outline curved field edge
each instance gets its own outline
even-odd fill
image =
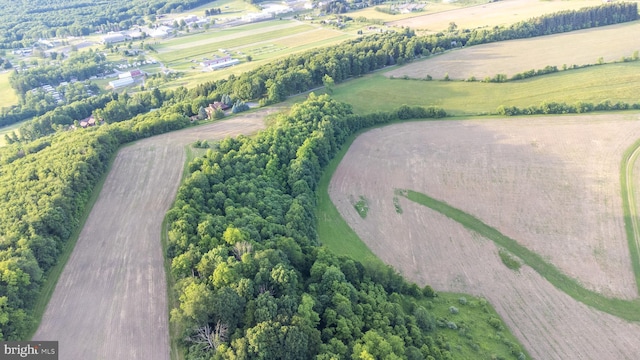
[[[640,153],[640,140],[638,140],[624,152],[621,164],[620,171],[621,194],[622,198],[624,221],[633,271],[639,291],[640,291],[640,226],[637,211],[637,204],[635,200],[635,196],[633,178],[633,167]]]
[[[486,224],[472,215],[453,207],[446,203],[419,192],[411,190],[397,190],[396,194],[416,203],[427,207],[459,223],[466,228],[492,241],[497,245],[506,249],[519,258],[557,288],[576,300],[594,308],[629,321],[640,321],[640,299],[630,300],[632,301],[610,298],[606,297],[598,293],[586,289],[574,279],[564,274],[551,264],[543,260],[541,256],[529,250],[512,239],[506,236],[494,228]]]
[[[329,185],[335,171],[352,144],[359,135],[369,130],[407,121],[395,121],[389,123],[364,129],[349,137],[340,150],[324,169],[316,190],[317,198],[316,213],[318,237],[321,244],[336,254],[348,256],[368,267],[381,269],[390,267],[376,256],[347,223],[341,215],[331,200],[329,194]],[[466,322],[481,327],[481,330],[471,335],[474,340],[484,344],[493,343],[492,347],[483,346],[482,349],[489,351],[494,351],[496,346],[503,346],[509,342],[518,346],[526,358],[531,358],[527,350],[508,328],[501,317],[490,303],[486,299],[467,294],[457,293],[439,292],[436,297],[421,304],[439,318],[451,317],[450,310],[452,306],[460,309],[460,313],[467,312],[473,312]],[[501,328],[506,330],[498,330],[487,322],[480,324],[479,317],[490,319],[500,319]],[[464,345],[463,340],[464,336],[456,337],[460,342],[459,346]],[[471,306],[461,305],[462,299]],[[422,121],[436,121],[434,120],[418,120]]]

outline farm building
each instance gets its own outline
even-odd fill
[[[119,79],[129,78],[130,77],[134,78],[139,77],[144,75],[141,70],[137,69],[135,70],[134,70],[118,74]]]
[[[212,104],[209,104],[209,106],[205,108],[208,117],[210,118],[212,117],[214,112],[218,110],[222,110],[222,111],[226,110],[230,108],[230,106],[222,102],[217,101]]]
[[[109,44],[114,43],[125,41],[129,38],[123,34],[119,33],[110,33],[101,37],[101,43],[105,44]]]
[[[109,82],[109,86],[115,89],[130,85],[134,83],[135,82],[133,78],[131,77],[125,77],[125,78],[114,80]]]
[[[200,63],[201,66],[209,69],[214,70],[232,66],[239,63],[240,61],[236,59],[234,59],[230,56],[223,56],[225,57],[220,57],[215,59],[209,60],[204,61]]]

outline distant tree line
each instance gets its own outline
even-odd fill
[[[497,27],[490,29],[479,29],[468,32],[469,36],[465,42],[466,46],[506,40],[526,38],[547,35],[626,22],[638,20],[638,12],[637,3],[617,2],[593,7],[588,7],[577,10],[568,10],[542,16],[519,22],[509,26]]]
[[[501,115],[511,116],[522,115],[561,114],[580,113],[584,113],[596,111],[613,111],[633,109],[640,110],[640,103],[635,103],[631,104],[623,102],[613,102],[609,100],[605,100],[596,104],[584,101],[580,101],[573,104],[569,104],[561,102],[546,101],[537,106],[530,106],[525,108],[521,108],[514,106],[506,106],[502,105],[497,108],[497,113]]]

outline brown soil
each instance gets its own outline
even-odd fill
[[[474,77],[478,80],[504,73],[509,77],[532,69],[537,70],[549,66],[556,66],[559,70],[564,66],[596,64],[601,56],[605,62],[619,61],[622,57],[632,57],[633,53],[640,50],[640,37],[634,35],[640,32],[640,22],[634,22],[547,36],[479,45],[451,51],[422,61],[418,61],[385,73],[386,76],[401,77],[405,76],[422,79],[429,75],[436,79],[443,79],[447,73],[451,79],[465,80]]]
[[[536,359],[635,359],[640,352],[640,345],[634,335],[640,333],[640,327],[583,305],[555,288],[526,265],[517,273],[508,269],[500,260],[496,246],[492,242],[466,230],[459,224],[427,208],[400,198],[403,214],[397,214],[393,202],[395,188],[413,189],[442,200],[473,215],[534,251],[589,288],[609,296],[629,299],[637,296],[624,229],[620,191],[619,168],[623,151],[640,137],[640,124],[637,114],[513,119],[403,123],[369,131],[356,140],[334,174],[329,191],[332,200],[342,215],[374,253],[420,285],[429,284],[442,291],[466,292],[486,297],[496,308],[511,329]],[[348,199],[363,196],[368,200],[369,210],[366,219],[360,218]]]
[[[83,360],[92,359],[152,359],[156,360],[169,359],[169,341],[167,293],[161,242],[161,224],[166,212],[173,201],[179,184],[185,159],[184,146],[197,140],[213,140],[235,135],[253,133],[264,127],[264,111],[150,138],[122,148],[118,153],[97,201],[92,209],[70,258],[58,282],[38,330],[33,339],[59,341],[59,358]]]

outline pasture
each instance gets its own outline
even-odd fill
[[[587,306],[557,288],[526,264],[514,271],[501,262],[497,244],[440,213],[398,195],[396,189],[411,189],[428,195],[472,215],[516,241],[586,288],[606,297],[633,301],[621,301],[627,304],[637,304],[638,291],[629,256],[622,205],[620,165],[624,153],[640,136],[638,114],[609,114],[604,115],[449,121],[408,122],[370,130],[355,140],[334,173],[328,191],[334,205],[355,232],[377,256],[420,285],[430,284],[437,290],[469,293],[487,298],[533,357],[543,359],[600,359],[604,358],[633,359],[640,351],[640,346],[634,338],[640,326]],[[366,219],[360,216],[349,199],[366,197],[369,208]]]
[[[14,90],[10,87],[9,78],[12,72],[10,71],[4,71],[0,73],[0,109],[4,107],[9,107],[18,103],[18,97]]]
[[[543,0],[513,0],[509,1],[499,1],[429,14],[388,22],[387,26],[408,27],[413,29],[434,32],[446,30],[451,22],[455,22],[460,29],[470,29],[482,27],[487,27],[491,28],[495,26],[508,25],[534,17],[564,10],[578,9],[585,7],[601,5],[602,0],[573,0],[569,1],[553,0],[549,1]]]
[[[184,147],[196,140],[208,139],[212,140],[240,134],[251,134],[264,127],[264,111],[187,129],[146,139],[125,147],[118,152],[98,198],[90,212],[71,255],[59,279],[34,338],[40,340],[58,340],[60,344],[60,358],[69,359],[168,359],[170,355],[167,292],[161,241],[162,221],[175,196],[185,159]]]
[[[581,101],[597,103],[607,100],[634,103],[638,102],[637,94],[640,90],[640,84],[637,80],[637,73],[640,69],[640,62],[609,64],[567,71],[505,83],[494,83],[451,81],[433,81],[390,79],[379,73],[369,75],[348,81],[336,86],[332,96],[337,99],[351,104],[356,112],[366,113],[388,109],[388,104],[429,105],[440,106],[453,115],[471,115],[496,113],[498,105],[517,106],[523,108],[533,105],[539,105],[544,101],[564,102],[571,104]]]
[[[564,66],[597,64],[600,58],[602,62],[613,62],[625,57],[631,58],[634,52],[640,51],[640,38],[634,35],[640,32],[640,21],[626,23],[559,34],[547,36],[485,44],[454,50],[386,72],[387,76],[416,78],[421,79],[429,75],[436,79],[443,79],[447,73],[450,79],[464,80],[474,77],[479,80],[499,74],[505,74],[509,77],[532,69],[537,70],[549,66],[556,66],[559,70]]]

